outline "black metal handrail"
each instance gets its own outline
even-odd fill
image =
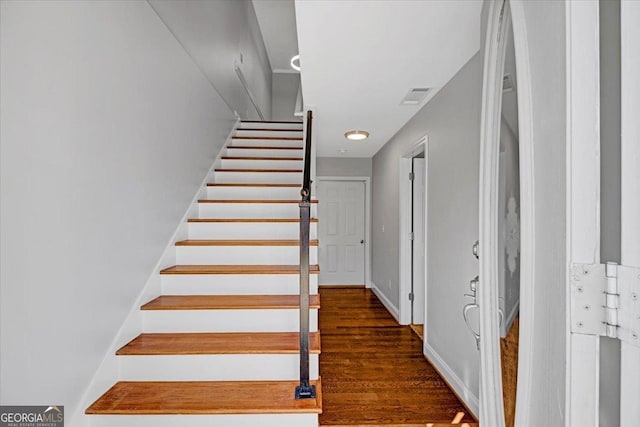
[[[299,205],[300,211],[300,383],[295,390],[295,399],[316,398],[316,391],[315,386],[311,385],[309,381],[309,272],[310,268],[309,263],[309,248],[311,193],[311,146],[312,124],[312,111],[307,111],[306,133],[304,167],[302,188],[301,189],[301,201]]]

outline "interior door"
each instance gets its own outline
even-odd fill
[[[413,169],[414,177],[412,189],[412,230],[413,234],[412,247],[412,290],[413,294],[412,319],[413,324],[421,325],[425,323],[425,290],[426,286],[425,279],[425,186],[425,158],[413,158]]]
[[[318,184],[318,197],[319,201],[318,212],[319,252],[320,271],[319,280],[319,285],[362,285],[366,282],[364,278],[365,234],[365,186],[363,181],[331,181],[321,180]]]
[[[622,0],[621,5],[621,174],[621,264],[626,266],[640,267],[640,166],[640,122],[638,118],[640,114],[640,44],[640,2],[633,0]],[[622,340],[621,346],[621,427],[637,426],[640,416],[640,348]]]

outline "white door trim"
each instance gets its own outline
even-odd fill
[[[478,300],[480,307],[481,362],[480,401],[480,425],[503,427],[505,423],[503,405],[498,304],[498,164],[500,121],[503,73],[508,24],[513,26],[517,74],[520,160],[521,212],[521,277],[520,328],[516,412],[516,426],[529,427],[530,414],[531,388],[534,373],[532,363],[534,327],[535,241],[535,191],[534,184],[533,117],[531,79],[529,61],[528,41],[523,1],[519,0],[491,1],[490,6],[485,48],[480,160],[479,215],[480,246]]]
[[[365,275],[365,288],[371,288],[371,244],[370,246],[371,234],[370,226],[371,222],[371,178],[366,176],[316,176],[316,182],[325,181],[340,181],[363,182],[365,186],[365,248],[365,267],[364,271]]]
[[[400,159],[399,176],[399,270],[399,313],[398,320],[401,325],[407,325],[411,323],[411,304],[408,297],[411,291],[412,275],[412,244],[409,237],[412,227],[412,186],[408,177],[412,169],[412,157],[424,151],[425,159],[425,204],[428,199],[428,187],[427,183],[428,167],[428,135],[425,135],[413,144],[411,148],[404,153]],[[425,209],[425,260],[427,259],[428,247],[426,238],[427,222],[427,209]],[[425,291],[425,325],[427,309],[426,298],[427,292]],[[427,281],[427,268],[425,263],[425,290]]]
[[[567,211],[566,300],[567,368],[566,391],[566,426],[597,427],[599,423],[599,355],[600,337],[593,335],[571,334],[570,290],[571,286],[571,263],[595,264],[600,262],[600,157],[599,106],[600,102],[599,53],[599,2],[566,2],[567,100],[567,196],[566,207]]]

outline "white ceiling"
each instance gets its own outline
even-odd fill
[[[298,48],[296,28],[296,21],[294,5],[294,0],[253,0],[253,4],[272,69],[274,73],[282,73],[297,72],[291,68],[290,63],[291,58],[298,53]]]
[[[407,0],[331,0],[317,1],[295,0],[295,7],[302,72],[301,77],[305,106],[316,109],[314,129],[317,134],[319,156],[371,157],[425,104],[414,106],[401,106],[400,102],[410,89],[416,87],[441,88],[480,48],[480,15],[483,2],[478,0]],[[342,136],[347,130],[368,130],[371,135],[365,142],[349,142]]]

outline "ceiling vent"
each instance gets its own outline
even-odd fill
[[[401,102],[401,105],[417,105],[421,103],[425,98],[431,89],[429,88],[413,88],[406,95]]]
[[[506,74],[503,78],[503,92],[510,92],[514,90],[514,83],[512,78],[510,74]]]

